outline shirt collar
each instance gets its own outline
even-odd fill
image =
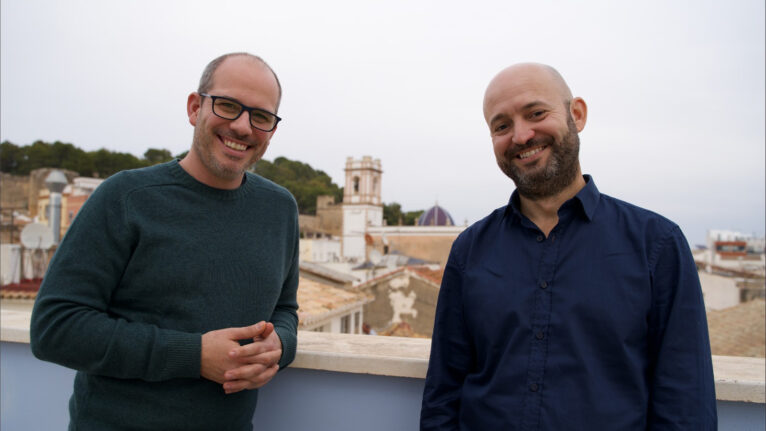
[[[600,193],[591,176],[586,174],[582,176],[587,184],[568,202],[575,201],[579,201],[582,212],[590,222],[593,218],[600,198]],[[505,211],[504,216],[509,216],[513,219],[522,219],[522,214],[520,208],[520,200],[518,190],[514,190]]]

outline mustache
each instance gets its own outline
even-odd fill
[[[550,146],[554,144],[554,139],[550,136],[541,136],[539,137],[534,137],[522,145],[514,145],[506,149],[504,155],[507,159],[511,159],[516,157],[520,154],[527,151],[532,148],[540,146]]]

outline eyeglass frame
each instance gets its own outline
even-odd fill
[[[244,111],[248,113],[250,126],[258,130],[266,132],[270,132],[274,130],[282,119],[281,117],[271,112],[260,108],[250,107],[233,98],[222,96],[217,96],[206,93],[197,93],[203,97],[207,97],[211,98],[211,111],[218,117],[227,120],[234,121],[238,119]],[[240,112],[233,118],[226,118],[217,113],[215,109],[215,103],[216,99],[223,99],[234,103],[241,106]],[[272,116],[276,119],[272,128],[267,130],[254,125],[252,121],[252,111],[256,111],[268,114]]]

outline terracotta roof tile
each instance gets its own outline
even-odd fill
[[[369,297],[362,293],[352,292],[315,281],[299,277],[299,285],[297,293],[297,298],[299,305],[298,315],[299,317],[299,326],[307,324],[341,312],[346,309],[365,304],[371,300]]]
[[[407,269],[432,282],[438,285],[441,285],[441,283],[444,271],[443,267],[436,270],[431,269],[425,266],[411,266],[407,268]]]
[[[707,314],[712,354],[716,355],[731,356],[764,357],[766,353],[766,302],[762,299],[755,299],[736,306],[720,310],[710,310]]]
[[[41,283],[43,279],[27,279],[17,283],[6,284],[0,287],[0,298],[7,299],[35,299]]]
[[[429,336],[421,334],[416,333],[412,328],[407,322],[400,322],[396,324],[393,324],[388,328],[380,333],[380,335],[387,336],[405,337],[412,338],[430,338]]]

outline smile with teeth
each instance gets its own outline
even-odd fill
[[[234,142],[227,139],[222,139],[224,145],[232,149],[239,151],[244,151],[248,148],[246,147],[248,146]]]
[[[517,157],[521,159],[525,159],[534,155],[540,152],[546,148],[545,146],[542,146],[523,153],[520,153]]]

